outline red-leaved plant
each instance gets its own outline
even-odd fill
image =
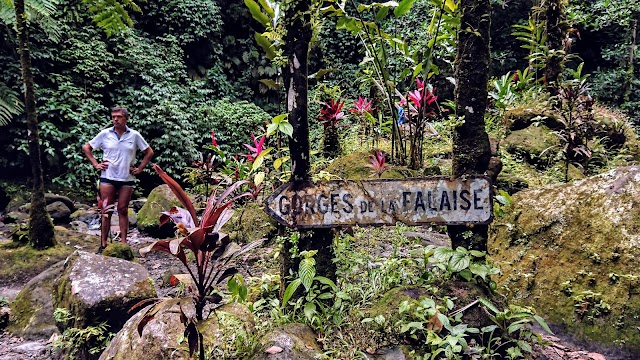
[[[239,248],[231,248],[229,236],[219,231],[231,217],[234,211],[230,208],[237,199],[252,195],[247,192],[233,196],[234,192],[243,185],[249,183],[246,180],[235,182],[219,195],[214,191],[208,200],[202,216],[198,218],[195,208],[188,196],[181,186],[158,166],[154,164],[154,168],[161,178],[170,188],[185,208],[173,208],[161,216],[162,225],[171,220],[175,222],[178,228],[178,236],[172,240],[159,240],[141,249],[140,253],[143,257],[151,251],[162,251],[173,255],[183,263],[189,274],[172,275],[171,283],[181,282],[185,284],[188,296],[180,298],[155,298],[145,300],[135,305],[131,310],[150,303],[156,304],[148,308],[138,322],[137,327],[140,336],[146,324],[160,312],[165,311],[177,305],[181,315],[180,317],[185,326],[185,338],[188,340],[190,355],[199,349],[199,358],[204,359],[203,335],[198,331],[198,325],[204,320],[203,311],[207,304],[217,305],[213,309],[221,305],[223,298],[215,287],[238,272],[235,267],[230,266],[230,262],[237,256],[258,246],[262,240],[255,241]],[[190,262],[185,254],[189,250],[195,255],[194,260]]]

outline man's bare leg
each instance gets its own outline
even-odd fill
[[[106,206],[114,204],[116,191],[114,185],[101,183],[100,186],[100,196],[103,202],[102,206]],[[107,245],[108,236],[110,229],[111,218],[113,211],[104,211],[104,217],[101,213],[101,247],[106,247]],[[103,204],[105,199],[107,199],[107,204]]]
[[[133,191],[133,186],[122,186],[118,193],[118,204],[117,208],[118,214],[121,239],[121,242],[125,244],[127,243],[127,236],[129,223],[128,216],[128,208],[129,204]]]

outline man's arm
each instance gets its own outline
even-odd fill
[[[104,170],[107,168],[108,164],[105,162],[99,163],[95,158],[92,152],[92,146],[88,143],[87,143],[81,147],[84,153],[91,163],[94,168],[98,170]]]
[[[139,167],[133,169],[132,173],[135,175],[142,173],[142,172],[145,167],[149,162],[153,156],[154,152],[150,146],[143,151],[144,156],[142,162],[141,162]]]

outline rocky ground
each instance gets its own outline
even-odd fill
[[[55,339],[55,335],[50,339],[44,339],[32,341],[16,337],[3,331],[0,335],[0,360],[47,360],[57,358],[55,350],[52,345]],[[542,335],[549,345],[536,350],[536,359],[567,360],[599,360],[606,359],[615,360],[630,359],[623,356],[609,355],[605,356],[599,353],[583,350],[571,343],[554,336]],[[155,283],[159,296],[169,296],[173,290],[170,286],[165,286],[168,280],[168,274],[183,272],[179,261],[167,254],[158,252],[153,252],[142,258],[138,258],[139,263],[147,268]],[[154,239],[142,236],[134,228],[129,235],[129,244],[137,255],[140,248],[154,241]],[[9,286],[0,287],[0,295],[10,300],[15,298],[23,284],[13,284]],[[444,241],[443,236],[434,233],[428,241],[437,243]],[[9,241],[7,229],[0,228],[0,241]],[[97,230],[87,230],[96,236],[95,248],[97,249],[98,242],[97,235]],[[88,245],[82,250],[89,251],[96,251]],[[414,233],[407,233],[408,236],[418,236]],[[424,233],[420,237],[425,237]]]

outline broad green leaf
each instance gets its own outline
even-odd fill
[[[245,5],[246,5],[250,12],[253,18],[261,24],[267,28],[270,24],[270,20],[268,16],[264,14],[261,10],[260,5],[253,0],[244,0]]]
[[[271,121],[273,123],[278,124],[287,119],[288,115],[288,113],[283,113],[285,114],[281,114],[274,117],[273,118]]]
[[[254,183],[256,187],[260,185],[264,180],[266,175],[265,172],[261,171],[261,172],[256,173],[254,177]]]
[[[383,7],[377,12],[375,17],[376,21],[381,21],[386,18],[389,12],[390,7]]]
[[[533,350],[530,344],[527,342],[523,340],[518,340],[517,343],[520,348],[521,349],[526,352],[530,354]]]
[[[330,286],[333,291],[337,291],[338,289],[336,285],[332,280],[327,278],[323,276],[316,276],[314,279],[325,285],[326,285]]]
[[[307,319],[311,321],[312,320],[314,315],[317,314],[316,306],[315,303],[311,302],[309,302],[305,304],[304,309],[304,313]]]
[[[276,90],[282,87],[282,84],[279,83],[274,80],[270,79],[262,79],[258,81],[266,86],[271,90]]]
[[[486,276],[488,275],[487,266],[482,264],[472,263],[469,265],[469,269],[474,275],[479,276],[484,280],[486,280]]]
[[[410,10],[415,0],[402,0],[394,10],[394,13],[395,17],[400,17],[402,16]]]
[[[533,315],[534,320],[547,332],[550,334],[554,334],[553,333],[549,327],[544,319],[538,315]]]
[[[422,322],[410,322],[402,325],[400,332],[403,333],[408,331],[412,329],[422,330],[424,328]]]
[[[489,300],[483,297],[478,297],[478,301],[484,306],[495,313],[499,313],[499,309]]]
[[[265,36],[258,32],[254,32],[254,40],[255,38],[257,44],[264,50],[266,55],[268,59],[272,60],[276,55],[275,49],[272,43]],[[253,1],[251,0],[245,0],[248,1]]]
[[[451,257],[449,260],[449,265],[452,271],[457,272],[459,272],[463,270],[468,268],[470,263],[468,256],[466,254],[456,251]]]
[[[295,292],[300,285],[302,281],[298,278],[293,281],[289,284],[285,290],[283,297],[282,304],[282,309],[286,306],[288,302],[291,297]]]
[[[279,124],[277,123],[272,123],[268,125],[267,130],[267,136],[270,136],[274,134],[278,129]]]
[[[275,17],[275,13],[273,9],[268,3],[267,1],[263,0],[258,0],[260,4],[264,9],[269,17],[273,19]]]
[[[309,79],[319,79],[323,77],[323,76],[336,70],[335,68],[330,68],[328,69],[321,69],[319,70],[315,73],[308,76]]]
[[[311,258],[305,258],[300,261],[299,268],[299,277],[307,292],[310,290],[313,281],[316,273],[315,263],[315,259]]]
[[[288,122],[281,122],[279,125],[279,131],[280,131],[290,137],[292,137],[293,133],[293,126]]]
[[[453,1],[454,0],[445,0],[445,6],[452,12],[456,11],[458,7],[458,3]]]

